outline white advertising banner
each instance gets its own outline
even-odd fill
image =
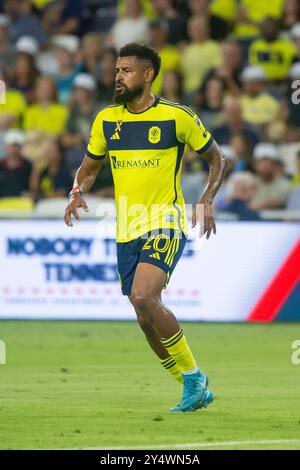
[[[83,220],[72,228],[66,227],[61,220],[2,221],[0,223],[0,318],[41,319],[135,319],[134,311],[126,296],[121,295],[117,272],[116,247],[114,237],[115,225],[113,221],[100,222],[91,220]],[[182,256],[163,295],[164,300],[180,320],[204,321],[244,321],[255,304],[299,238],[300,224],[279,222],[220,222],[217,226],[217,235],[207,239],[198,237],[196,230],[190,230],[189,238]]]

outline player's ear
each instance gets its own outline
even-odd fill
[[[153,80],[154,73],[154,69],[150,67],[145,70],[145,80],[147,83],[151,83]]]

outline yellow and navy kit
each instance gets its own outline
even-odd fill
[[[186,238],[184,234],[174,229],[161,229],[153,230],[147,234],[125,243],[117,243],[117,251],[118,273],[120,283],[123,295],[130,295],[136,269],[139,263],[148,263],[156,266],[166,273],[165,286],[167,286],[170,278],[181,256],[186,243]]]
[[[270,80],[282,80],[288,77],[289,70],[297,53],[296,47],[292,42],[279,38],[277,40],[270,43],[263,39],[258,39],[252,42],[249,49],[249,64],[259,65],[263,69]]]
[[[188,108],[156,96],[153,105],[143,112],[137,113],[130,112],[124,104],[110,106],[100,111],[96,117],[92,126],[90,139],[87,149],[87,155],[96,160],[104,158],[108,153],[114,181],[117,212],[117,242],[124,243],[137,238],[153,230],[161,228],[174,229],[187,235],[188,229],[182,192],[180,182],[183,152],[186,142],[199,154],[206,151],[214,141],[195,113]]]

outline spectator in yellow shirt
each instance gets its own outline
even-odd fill
[[[17,90],[10,88],[9,83],[7,77],[4,72],[0,70],[0,80],[6,84],[6,89],[0,90],[0,131],[4,131],[14,127],[20,128],[22,125],[22,121],[23,117],[26,107],[26,102],[21,92]],[[1,96],[3,91],[3,97]]]
[[[242,94],[241,99],[243,118],[245,121],[258,126],[267,124],[275,120],[279,113],[279,103],[272,95],[267,92],[266,87],[266,82],[267,78],[265,72],[261,67],[255,65],[244,67],[241,77],[242,81]]]
[[[248,39],[252,39],[260,35],[260,23],[267,17],[271,17],[275,19],[279,19],[282,17],[285,0],[239,0],[236,17],[235,34],[240,40]]]
[[[208,70],[214,67],[218,67],[222,62],[220,46],[216,41],[209,39],[209,34],[207,22],[205,18],[198,16],[194,16],[189,19],[188,26],[188,34],[191,42],[186,47],[183,52],[182,59],[182,66],[184,77],[184,87],[185,91],[191,93],[198,89],[201,85],[204,77]]]
[[[249,60],[250,64],[256,64],[261,66],[270,80],[283,80],[287,78],[289,69],[292,63],[297,51],[295,46],[292,42],[279,38],[279,21],[270,17],[264,19],[261,25],[262,38],[257,40],[252,43],[249,49]]]
[[[221,66],[209,70],[205,76],[202,84],[195,97],[195,101],[200,107],[203,100],[203,95],[207,81],[214,77],[222,80],[225,87],[224,92],[229,95],[240,96],[241,87],[240,76],[242,68],[242,52],[239,44],[236,40],[227,40],[222,42],[221,48],[222,62]]]
[[[57,92],[55,83],[51,76],[43,76],[37,80],[35,89],[36,95],[37,103],[28,107],[25,114],[24,123],[24,128],[27,130],[40,130],[50,134],[61,134],[64,130],[66,121],[68,117],[68,111],[66,107],[57,102]]]
[[[7,89],[5,94],[6,102],[2,104],[0,102],[0,130],[6,130],[12,127],[21,127],[22,123],[22,119],[24,112],[26,108],[26,103],[21,92],[17,90],[11,89]]]
[[[180,71],[181,66],[180,61],[181,63],[180,55],[178,51],[174,45],[168,44],[167,40],[169,31],[168,23],[165,21],[160,21],[156,20],[152,21],[149,27],[149,36],[152,44],[155,49],[159,54],[161,58],[161,68],[159,74],[155,80],[152,86],[152,90],[154,94],[159,94],[161,91],[163,79],[164,75],[166,71]]]
[[[212,37],[217,40],[225,39],[231,31],[233,26],[236,15],[238,4],[236,0],[213,0],[209,2],[210,20],[210,25],[212,33]],[[193,0],[197,2],[199,0]]]

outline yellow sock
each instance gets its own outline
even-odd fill
[[[174,360],[181,372],[185,373],[189,372],[197,367],[195,359],[188,345],[185,337],[181,328],[175,335],[170,338],[166,339],[161,339],[162,344],[164,345],[170,355]]]
[[[182,376],[181,371],[176,363],[172,357],[168,357],[167,359],[161,360],[161,364],[178,382],[183,383],[183,379]]]

